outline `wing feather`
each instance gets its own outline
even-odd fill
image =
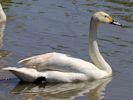
[[[59,71],[78,72],[83,72],[88,73],[85,71],[97,69],[94,65],[88,62],[81,59],[76,58],[68,56],[68,55],[60,53],[52,52],[54,53],[48,53],[44,54],[31,57],[24,59],[18,62],[23,64],[30,68],[34,68],[38,70],[38,71],[53,70]]]

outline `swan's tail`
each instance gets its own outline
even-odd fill
[[[36,82],[40,80],[45,78],[46,77],[39,76],[39,72],[35,69],[29,68],[22,68],[10,67],[6,67],[8,68],[4,68],[1,70],[10,71],[12,73],[18,78],[22,81],[27,82]]]

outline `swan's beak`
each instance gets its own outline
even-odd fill
[[[113,20],[109,23],[111,24],[119,26],[122,26],[122,24],[120,24],[120,23]]]

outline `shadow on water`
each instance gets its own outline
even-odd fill
[[[51,84],[43,85],[27,84],[20,83],[10,92],[16,96],[17,95],[21,95],[23,98],[23,100],[36,100],[34,99],[38,97],[45,100],[73,100],[77,97],[81,96],[85,96],[91,100],[102,100],[104,98],[105,94],[104,91],[105,93],[106,86],[111,80],[111,78],[106,78],[108,79],[103,79],[91,82],[72,83],[65,83],[53,84],[55,83]]]

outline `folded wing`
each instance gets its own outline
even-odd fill
[[[56,52],[52,53],[48,53],[44,54],[31,57],[24,59],[18,62],[23,64],[27,66],[26,67],[38,69],[36,70],[40,71],[52,70],[56,71],[75,72],[79,72],[86,73],[86,71],[93,70],[97,69],[94,65],[88,62],[81,59],[71,57],[65,54],[59,53],[54,53]]]

